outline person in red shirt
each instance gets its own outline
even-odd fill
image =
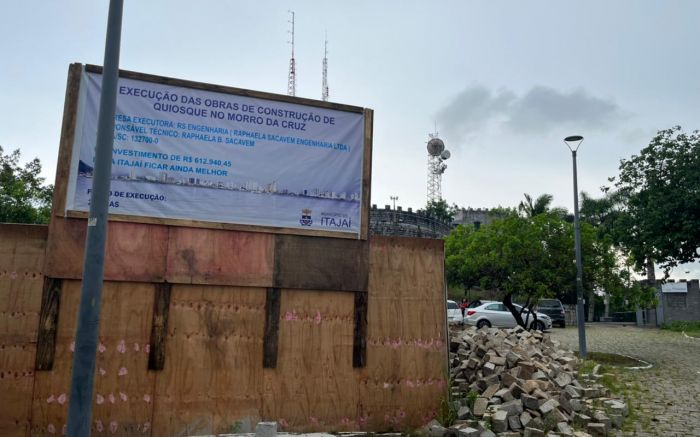
[[[466,316],[465,315],[465,313],[469,303],[468,302],[466,298],[463,298],[459,305],[460,308],[462,313],[462,317]]]

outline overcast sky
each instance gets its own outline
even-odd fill
[[[689,130],[700,128],[700,60],[698,53],[700,1],[380,1],[235,1],[125,0],[120,66],[124,69],[277,93],[286,93],[289,56],[287,10],[296,11],[297,96],[320,99],[324,31],[328,32],[330,100],[375,109],[372,203],[389,205],[392,194],[399,197],[398,205],[417,208],[426,205],[426,142],[435,125],[452,154],[443,181],[443,197],[451,204],[475,207],[514,206],[527,194],[553,193],[555,205],[572,208],[571,156],[561,138],[577,133],[586,137],[579,152],[579,188],[594,195],[617,171],[619,160],[642,149],[657,130],[679,124]],[[0,144],[6,149],[20,148],[25,159],[40,157],[48,182],[54,179],[67,70],[70,62],[102,64],[108,1],[50,1],[4,1],[0,24]]]

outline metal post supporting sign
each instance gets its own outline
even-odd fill
[[[83,274],[74,353],[68,413],[67,435],[73,437],[86,437],[90,435],[92,411],[92,400],[101,299],[103,280],[105,244],[106,239],[113,142],[114,120],[118,77],[123,0],[110,0],[101,89],[94,171],[83,268]]]

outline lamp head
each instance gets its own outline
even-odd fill
[[[571,151],[577,151],[584,138],[583,137],[583,136],[578,135],[574,135],[572,136],[568,136],[563,140],[567,145]],[[576,143],[575,147],[572,147],[571,143]]]

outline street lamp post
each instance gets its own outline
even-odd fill
[[[577,303],[577,321],[579,341],[579,353],[581,358],[586,358],[587,354],[585,331],[585,324],[584,305],[582,281],[581,239],[580,230],[577,179],[577,165],[576,161],[577,151],[584,138],[578,134],[574,136],[568,136],[563,140],[572,153],[573,171],[574,203],[575,250],[576,264],[576,281]]]

